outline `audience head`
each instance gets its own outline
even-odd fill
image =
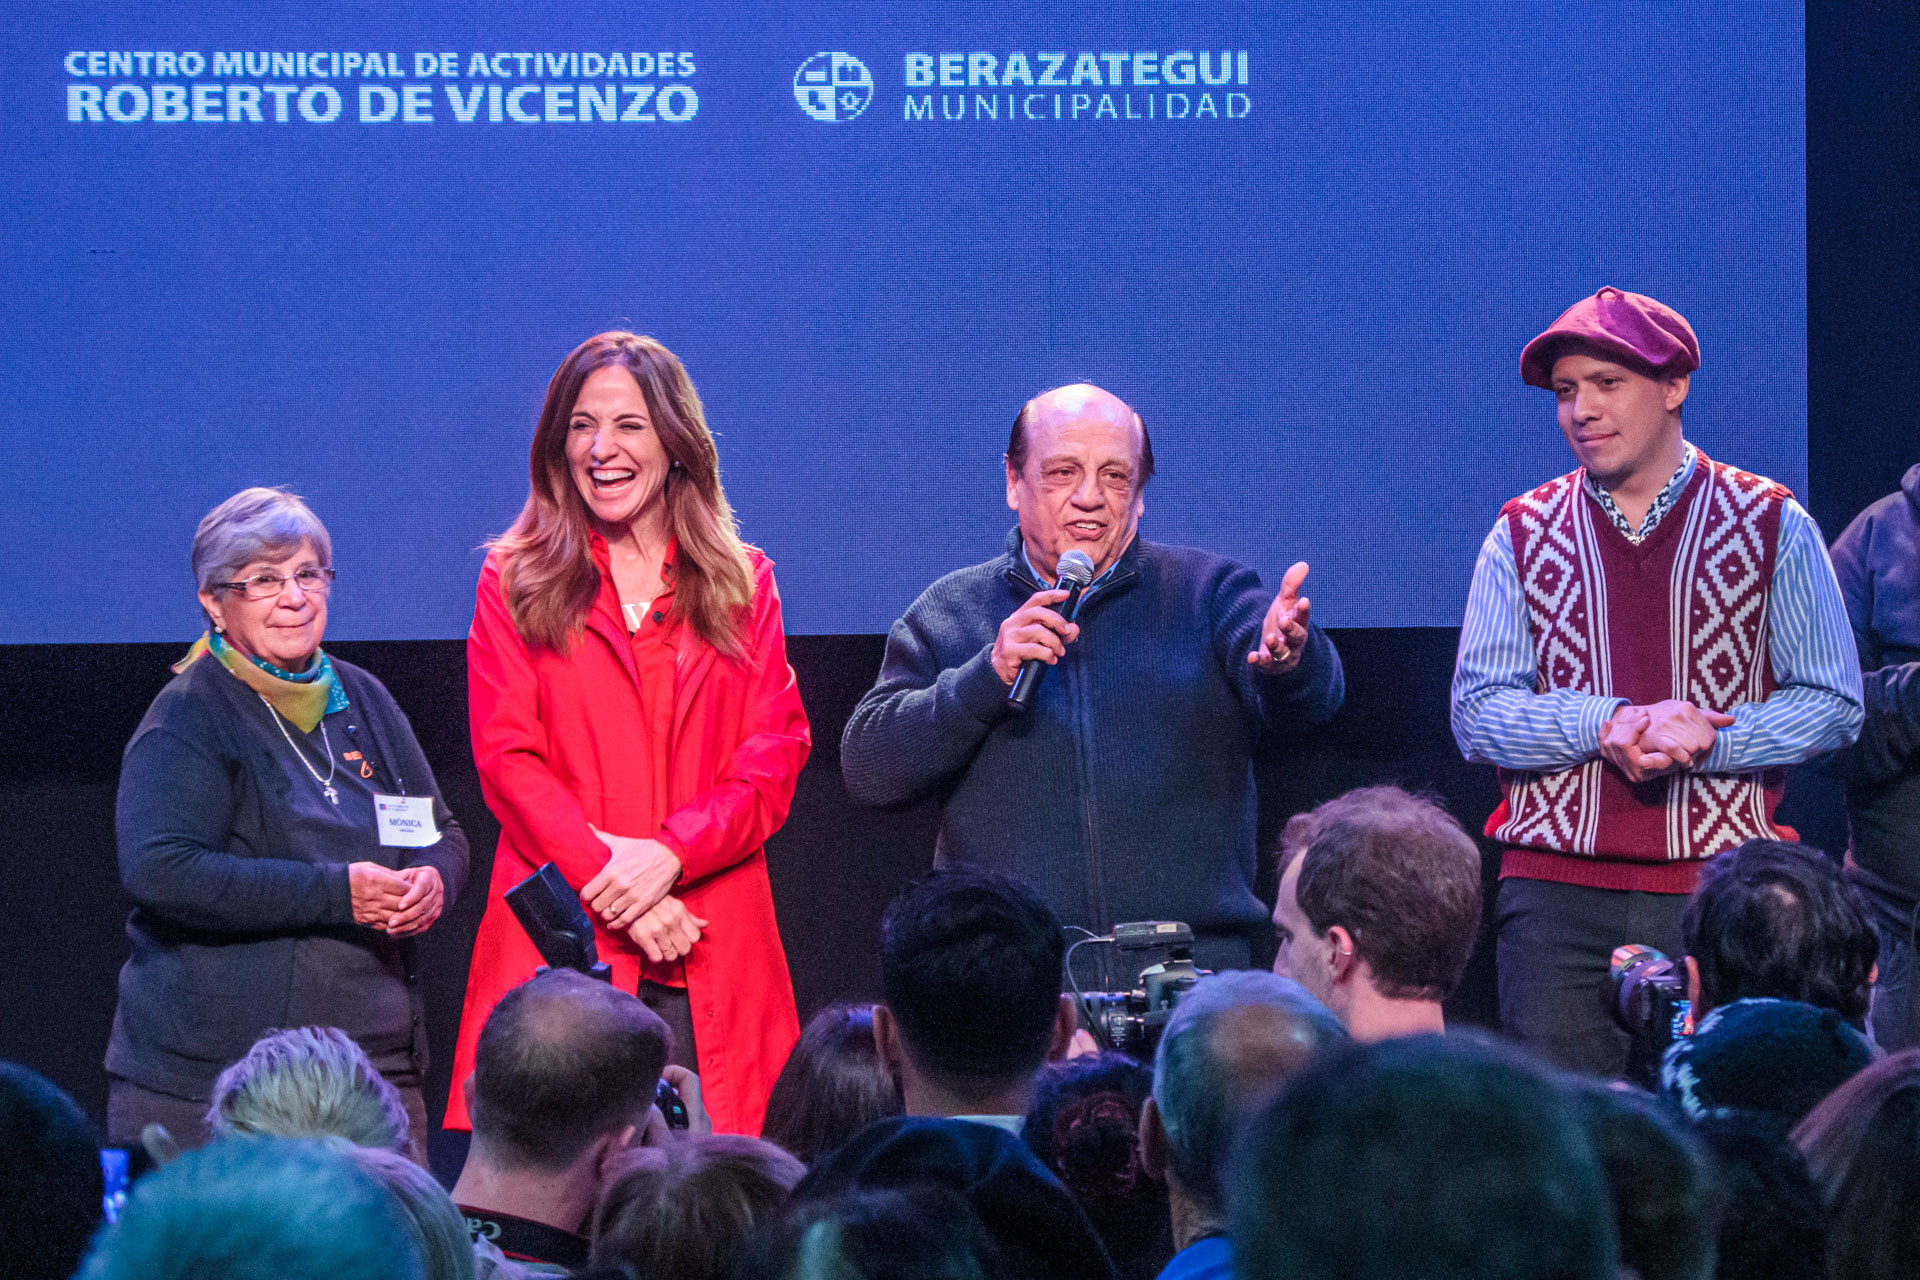
[[[725,1280],[754,1230],[774,1216],[806,1169],[794,1156],[768,1141],[737,1135],[705,1135],[631,1152],[606,1186],[592,1221],[592,1265],[597,1268],[623,1266],[635,1277],[671,1277],[675,1280]]]
[[[24,1280],[67,1280],[78,1267],[89,1240],[102,1218],[103,1181],[98,1136],[73,1100],[37,1073],[12,1063],[0,1062],[0,1242],[10,1273]]]
[[[1697,989],[1695,1015],[1741,999],[1762,997],[1797,1001],[1836,1011],[1857,1027],[1864,1027],[1877,951],[1876,933],[1854,889],[1845,882],[1838,867],[1819,851],[1797,843],[1755,839],[1709,861],[1686,908],[1682,926],[1684,946]]]
[[[1062,1053],[1073,1031],[1072,1003],[1061,999],[1065,940],[1057,918],[1031,889],[1011,878],[969,870],[940,870],[914,883],[888,906],[882,922],[881,977],[885,1003],[874,1011],[877,1045],[890,1070],[900,1072],[908,1110],[915,1109],[914,1080],[922,1077],[955,1100],[982,1100],[1028,1084],[1045,1061]]]
[[[815,1164],[794,1192],[796,1204],[837,1198],[856,1191],[901,1190],[933,1185],[960,1194],[973,1209],[1012,1276],[1049,1276],[1056,1280],[1112,1280],[1114,1273],[1104,1246],[1074,1198],[1019,1137],[998,1126],[964,1120],[908,1116],[879,1121]]]
[[[385,1189],[422,1253],[422,1280],[475,1280],[476,1269],[472,1244],[463,1215],[432,1174],[395,1150],[370,1147],[350,1147],[343,1143],[339,1148],[357,1167]]]
[[[1640,1280],[1708,1280],[1714,1274],[1715,1242],[1721,1211],[1720,1191],[1705,1150],[1683,1123],[1643,1091],[1581,1078],[1566,1081],[1589,1141],[1599,1159],[1612,1201],[1621,1264]]]
[[[80,1280],[194,1280],[210,1276],[236,1280],[424,1280],[421,1252],[390,1194],[342,1153],[321,1141],[241,1137],[189,1152],[134,1185],[118,1223],[100,1233],[80,1275]]]
[[[1920,1254],[1920,1060],[1920,1049],[1909,1049],[1876,1062],[1853,1077],[1812,1110],[1792,1134],[1820,1188],[1828,1211],[1827,1274],[1852,1280],[1876,1280],[1911,1275]]]
[[[1764,1113],[1790,1126],[1873,1059],[1871,1045],[1836,1011],[1788,1000],[1744,999],[1712,1009],[1700,1022],[1694,1035],[1669,1046],[1661,1068],[1661,1091],[1692,1118],[1730,1109]]]
[[[1432,1280],[1615,1280],[1618,1256],[1611,1207],[1600,1166],[1562,1089],[1510,1052],[1476,1039],[1415,1036],[1320,1056],[1256,1113],[1243,1137],[1230,1199],[1237,1274],[1243,1280],[1379,1280],[1415,1275]]]
[[[468,1084],[475,1154],[499,1170],[565,1170],[595,1152],[623,1148],[644,1122],[670,1051],[670,1034],[664,1023],[636,997],[574,971],[553,969],[507,992],[488,1017],[476,1045],[474,1070]]]
[[[1731,1112],[1703,1118],[1695,1123],[1693,1131],[1708,1151],[1724,1206],[1717,1239],[1716,1277],[1720,1280],[1822,1280],[1825,1275],[1826,1226],[1819,1191],[1798,1151],[1786,1138],[1784,1127],[1775,1119],[1755,1114]]]
[[[1173,1254],[1167,1191],[1163,1177],[1149,1172],[1143,1164],[1138,1130],[1143,1107],[1153,1088],[1153,1070],[1126,1054],[1107,1052],[1052,1064],[1040,1074],[1021,1134],[1034,1153],[1071,1191],[1106,1245],[1123,1280],[1130,1276],[1154,1277]]]
[[[998,1251],[965,1198],[949,1189],[928,1185],[901,1189],[857,1192],[795,1204],[773,1227],[753,1241],[734,1274],[741,1280],[1003,1280],[1014,1280],[1000,1262]]]
[[[1453,817],[1436,804],[1389,785],[1353,790],[1290,822],[1282,835],[1282,876],[1274,918],[1280,944],[1275,970],[1298,981],[1353,1026],[1354,997],[1362,991],[1393,1001],[1441,1002],[1456,988],[1477,940],[1481,907],[1481,859],[1477,846]]]
[[[409,1141],[409,1120],[398,1091],[379,1074],[362,1048],[336,1027],[311,1027],[267,1032],[244,1056],[221,1072],[214,1086],[207,1122],[214,1136],[311,1137],[335,1136],[359,1146],[404,1149]]]
[[[1177,1002],[1156,1050],[1152,1108],[1145,1147],[1151,1165],[1164,1167],[1168,1180],[1207,1218],[1224,1221],[1229,1152],[1251,1109],[1328,1048],[1345,1044],[1348,1036],[1335,1017],[1297,982],[1261,971],[1235,970],[1204,977]]]
[[[778,1144],[808,1164],[876,1120],[901,1113],[902,1106],[897,1085],[879,1061],[873,1034],[872,1006],[837,1003],[822,1009],[809,1021],[771,1089],[761,1137]]]

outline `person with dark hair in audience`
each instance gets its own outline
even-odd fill
[[[222,1141],[188,1153],[135,1184],[119,1220],[97,1237],[77,1280],[426,1280],[421,1249],[390,1192],[327,1140],[262,1138]]]
[[[1714,1273],[1715,1243],[1722,1210],[1722,1196],[1705,1147],[1671,1112],[1639,1089],[1603,1083],[1589,1077],[1570,1077],[1565,1083],[1607,1181],[1620,1248],[1620,1264],[1638,1280],[1710,1280]]]
[[[0,1270],[20,1280],[67,1280],[77,1269],[91,1236],[102,1219],[104,1190],[99,1140],[89,1121],[70,1097],[37,1073],[16,1064],[0,1061]]]
[[[1151,1093],[1154,1075],[1150,1067],[1123,1053],[1105,1051],[1049,1065],[1037,1079],[1034,1098],[1021,1134],[1038,1158],[1068,1187],[1105,1243],[1121,1280],[1152,1280],[1174,1253],[1165,1176],[1146,1168],[1138,1136],[1142,1110]]]
[[[934,872],[908,886],[890,905],[882,919],[881,976],[885,1002],[874,1009],[874,1033],[880,1058],[901,1082],[907,1116],[876,1122],[815,1164],[794,1194],[799,1202],[864,1190],[936,1184],[958,1192],[970,1202],[1013,1274],[1113,1280],[1114,1272],[1104,1246],[1071,1194],[1017,1136],[1043,1064],[1064,1054],[1075,1026],[1072,1000],[1061,995],[1065,944],[1057,919],[1033,891],[1005,876],[950,868]]]
[[[1601,1167],[1562,1089],[1514,1053],[1478,1039],[1427,1036],[1387,1041],[1322,1056],[1293,1078],[1273,1101],[1258,1111],[1244,1133],[1230,1199],[1230,1220],[1239,1280],[1617,1280],[1618,1254],[1611,1205]]]
[[[953,869],[936,871],[909,886],[889,906],[882,919],[881,974],[884,1002],[873,1009],[874,1038],[881,1063],[899,1083],[906,1114],[963,1117],[1017,1132],[1031,1101],[1034,1080],[1045,1062],[1063,1057],[1072,1039],[1076,1016],[1072,998],[1062,994],[1065,944],[1060,924],[1040,897],[1018,881],[990,873]]]
[[[1141,1151],[1144,1167],[1163,1176],[1168,1189],[1175,1253],[1160,1280],[1225,1280],[1233,1274],[1233,1249],[1226,1231],[1229,1161],[1234,1141],[1253,1106],[1320,1054],[1349,1041],[1336,1017],[1293,980],[1258,971],[1230,971],[1203,978],[1176,1005],[1157,1046],[1152,1096],[1142,1108]]]
[[[1798,843],[1754,839],[1708,863],[1685,909],[1681,926],[1695,1019],[1716,1008],[1746,998],[1769,998],[1800,1002],[1835,1011],[1855,1029],[1865,1031],[1879,943],[1863,902],[1835,865],[1819,851]]]
[[[1856,745],[1830,759],[1845,785],[1849,833],[1847,876],[1861,891],[1878,928],[1880,976],[1871,1013],[1875,1040],[1889,1051],[1920,1044],[1920,978],[1916,977],[1916,944],[1920,942],[1920,464],[1905,472],[1899,490],[1864,509],[1832,545],[1832,561],[1854,635],[1864,688],[1865,720]]]
[[[944,1187],[926,1185],[896,1190],[862,1191],[794,1204],[774,1225],[753,1240],[734,1271],[735,1280],[1026,1280],[1005,1268],[999,1251],[965,1198]]]
[[[1295,979],[1333,1011],[1356,1039],[1366,1041],[1445,1030],[1442,1003],[1457,988],[1478,936],[1481,907],[1481,860],[1478,847],[1454,818],[1436,804],[1390,785],[1353,790],[1288,823],[1282,842],[1282,873],[1273,917],[1278,939],[1274,972]]]
[[[810,1019],[771,1089],[761,1136],[781,1146],[807,1164],[841,1144],[869,1123],[902,1112],[898,1087],[879,1059],[873,1032],[872,1005],[836,1003],[823,1008]]]
[[[483,1270],[514,1271],[502,1261],[524,1264],[529,1275],[559,1275],[587,1263],[589,1246],[582,1233],[608,1179],[646,1124],[671,1045],[667,1025],[635,996],[570,970],[551,970],[509,991],[492,1010],[476,1044],[474,1069],[464,1088],[474,1131],[470,1153],[453,1191],[479,1248]]]
[[[737,1135],[707,1134],[629,1153],[610,1181],[592,1217],[591,1262],[595,1268],[624,1267],[630,1276],[648,1280],[725,1280],[753,1231],[777,1212],[806,1171],[798,1159],[769,1141]]]
[[[878,1122],[814,1165],[793,1193],[794,1204],[836,1200],[855,1192],[939,1187],[963,1196],[991,1239],[1010,1277],[1049,1277],[1053,1280],[1115,1280],[1115,1272],[1103,1243],[1071,1193],[1038,1159],[1022,1140],[998,1126],[950,1118],[903,1116]]]
[[[1826,1220],[1817,1185],[1777,1118],[1742,1112],[1729,1112],[1696,1120],[1694,1133],[1708,1151],[1724,1207],[1716,1243],[1716,1280],[1822,1280],[1827,1237]],[[1853,1280],[1840,1272],[1832,1280]]]
[[[1828,1216],[1827,1274],[1835,1280],[1890,1280],[1913,1276],[1920,1261],[1920,1047],[1903,1051],[1872,1064],[1829,1095],[1792,1131],[1792,1140],[1806,1156],[1811,1174],[1821,1189]]]
[[[1738,1110],[1761,1114],[1789,1127],[1874,1058],[1867,1039],[1837,1012],[1796,1001],[1749,997],[1713,1008],[1690,1035],[1669,1046],[1659,1072],[1661,1093],[1692,1118]]]

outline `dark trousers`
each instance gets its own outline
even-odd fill
[[[1916,942],[1920,940],[1920,908],[1871,891],[1863,895],[1869,907],[1869,916],[1880,938],[1877,959],[1878,971],[1871,998],[1869,1025],[1875,1042],[1889,1054],[1920,1044],[1920,974],[1916,974]]]
[[[182,1152],[205,1145],[213,1137],[207,1124],[208,1102],[183,1099],[147,1089],[121,1077],[109,1076],[106,1143],[111,1146],[130,1148],[140,1146],[142,1132],[148,1124],[161,1124]],[[422,1092],[418,1086],[397,1086],[409,1120],[409,1144],[404,1153],[422,1167],[427,1167],[428,1120]]]
[[[1681,921],[1688,895],[1611,890],[1516,878],[1501,880],[1496,907],[1497,942],[1496,965],[1502,1031],[1562,1067],[1604,1077],[1620,1077],[1627,1069],[1631,1041],[1606,1010],[1602,994],[1613,949],[1625,943],[1645,943],[1678,962],[1681,957]]]

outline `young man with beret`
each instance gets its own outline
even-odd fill
[[[1773,821],[1786,766],[1849,744],[1860,731],[1863,695],[1851,630],[1819,529],[1782,485],[1708,458],[1683,437],[1681,409],[1701,356],[1688,321],[1655,299],[1608,287],[1572,306],[1521,353],[1522,380],[1555,393],[1559,423],[1580,467],[1507,503],[1478,555],[1452,689],[1452,730],[1466,758],[1498,765],[1504,797],[1485,830],[1504,847],[1496,915],[1499,1000],[1503,1029],[1568,1067],[1613,1076],[1625,1067],[1629,1041],[1608,1019],[1599,994],[1614,947],[1636,941],[1678,955],[1682,911],[1705,861],[1752,838],[1794,839]]]

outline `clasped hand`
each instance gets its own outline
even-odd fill
[[[444,886],[438,870],[431,866],[417,866],[395,870],[367,860],[348,865],[349,886],[355,922],[399,938],[420,934],[436,922],[444,907]]]
[[[1600,751],[1603,759],[1617,768],[1633,784],[1690,768],[1706,759],[1717,738],[1717,731],[1736,723],[1731,714],[1700,708],[1685,700],[1668,700],[1646,706],[1622,705],[1600,731]]]
[[[625,932],[654,963],[670,962],[686,956],[709,922],[693,915],[680,900],[667,893],[682,872],[682,862],[663,842],[652,839],[615,836],[592,827],[594,835],[610,848],[609,862],[581,889],[581,901],[600,916],[610,931]]]

